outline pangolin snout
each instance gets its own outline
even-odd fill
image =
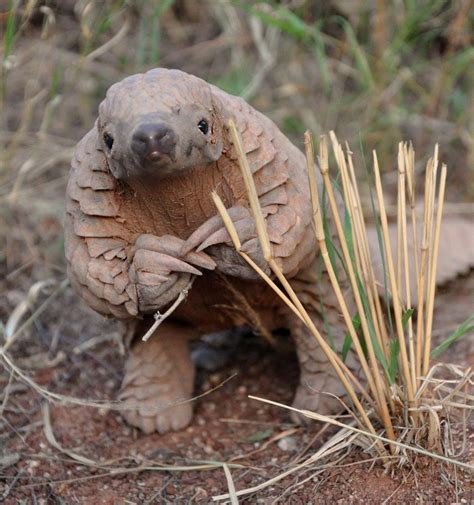
[[[145,161],[159,161],[163,154],[173,157],[176,144],[176,136],[173,130],[165,124],[161,123],[140,124],[133,133],[131,146],[133,150],[139,157]]]

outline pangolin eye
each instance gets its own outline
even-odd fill
[[[112,136],[106,132],[103,135],[103,140],[109,151],[112,149],[114,142],[114,140]]]
[[[203,119],[199,121],[198,125],[197,125],[200,131],[205,135],[207,134],[209,130],[209,126],[207,121]]]

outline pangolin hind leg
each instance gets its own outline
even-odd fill
[[[291,313],[288,317],[288,326],[291,330],[296,349],[300,367],[300,381],[294,399],[293,406],[326,415],[343,410],[343,405],[339,399],[347,401],[345,388],[315,337],[302,321]],[[314,272],[301,272],[292,282],[297,293],[309,314],[313,323],[324,338],[340,356],[347,330],[343,318],[337,305],[337,301],[329,283],[319,282],[315,279]],[[360,379],[360,366],[351,347],[346,358],[345,363],[356,377]],[[308,420],[303,416],[299,416],[297,412],[291,414],[295,421]]]
[[[313,335],[299,319],[295,318],[292,322],[292,335],[295,342],[300,368],[300,380],[293,403],[293,407],[313,411],[324,415],[333,414],[343,409],[343,405],[338,398],[346,401],[346,392],[339,378]],[[357,364],[352,352],[349,352],[346,362],[352,372],[357,376]],[[311,317],[317,328],[321,330],[323,322],[321,318],[312,313]],[[343,339],[334,336],[336,350],[342,348]],[[296,413],[292,413],[293,419],[299,421],[303,418]]]
[[[125,367],[125,373],[119,398],[125,402],[123,416],[128,423],[139,428],[146,433],[158,432],[162,434],[183,429],[190,423],[193,413],[193,407],[192,402],[188,401],[192,396],[194,384],[195,370],[188,346],[188,341],[195,336],[195,332],[190,328],[166,320],[157,330],[146,343],[141,340],[143,325],[141,325],[131,346],[130,352]]]

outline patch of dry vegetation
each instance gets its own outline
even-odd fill
[[[439,364],[432,365],[432,329],[437,265],[446,182],[447,166],[443,163],[438,183],[438,147],[427,162],[421,223],[418,217],[415,184],[415,155],[412,145],[400,142],[398,152],[397,241],[392,245],[377,155],[373,150],[373,168],[377,201],[376,224],[379,230],[379,244],[385,275],[385,293],[390,297],[391,305],[385,313],[380,301],[380,282],[374,273],[362,204],[351,152],[347,143],[345,153],[334,134],[330,134],[344,201],[345,219],[343,223],[329,171],[329,154],[326,136],[321,136],[318,163],[325,189],[318,188],[311,135],[307,132],[305,138],[309,182],[313,207],[314,229],[326,270],[337,298],[348,332],[342,349],[334,349],[313,323],[306,309],[272,257],[270,242],[250,169],[235,125],[231,121],[230,128],[238,156],[263,255],[273,275],[273,280],[242,250],[237,232],[219,196],[214,192],[213,198],[237,251],[305,324],[320,345],[346,390],[351,405],[342,404],[352,415],[354,422],[349,424],[318,413],[287,407],[313,419],[343,428],[318,453],[302,464],[263,484],[260,489],[334,451],[335,444],[340,451],[352,443],[361,443],[373,457],[379,459],[387,468],[414,463],[413,455],[422,454],[474,472],[474,465],[453,458],[451,419],[462,417],[474,409],[474,397],[471,393],[474,382],[472,369],[463,370],[455,365]],[[362,385],[345,363],[345,358],[353,346],[363,374]],[[335,224],[339,246],[337,252],[341,265],[338,273],[334,254],[335,246],[328,223],[331,217]],[[320,201],[320,194],[327,195],[332,218]],[[357,311],[356,317],[352,317],[347,296],[353,297]],[[414,285],[417,296],[416,315],[410,301]],[[408,232],[414,245],[414,255],[408,255]],[[473,329],[469,327],[457,331],[457,338]],[[255,488],[239,491],[238,496],[255,492]],[[415,263],[415,279],[411,280],[411,262]],[[439,346],[444,347],[453,341],[453,337],[449,337]],[[218,496],[215,500],[227,499],[231,494]],[[277,404],[267,399],[250,397],[257,400]],[[411,214],[411,227],[407,226],[408,214]]]

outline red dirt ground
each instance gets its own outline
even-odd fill
[[[314,453],[331,431],[315,438],[322,425],[316,422],[305,428],[292,426],[285,410],[248,399],[247,395],[252,394],[289,404],[297,381],[297,359],[287,353],[271,351],[257,338],[249,338],[239,348],[232,361],[224,370],[210,374],[200,372],[196,393],[204,393],[231,377],[225,384],[196,401],[196,414],[190,427],[179,433],[146,436],[125,425],[117,411],[74,405],[56,405],[50,407],[52,428],[57,441],[63,448],[109,466],[109,470],[82,465],[50,444],[46,438],[41,396],[15,378],[11,379],[9,397],[3,405],[0,462],[0,499],[7,503],[78,503],[82,504],[211,503],[213,496],[228,492],[223,467],[209,470],[185,471],[135,470],[139,466],[187,466],[205,461],[216,461],[238,464],[231,472],[237,490],[257,485],[281,473],[293,464]],[[416,469],[395,469],[390,476],[359,449],[354,449],[334,467],[323,470],[321,462],[295,473],[255,494],[245,497],[242,503],[341,503],[443,503],[474,503],[474,489],[467,475],[424,458],[418,460]],[[123,357],[114,343],[103,343],[89,350],[74,354],[74,345],[96,336],[114,335],[116,324],[103,321],[83,306],[72,292],[67,291],[61,302],[56,302],[31,332],[14,345],[13,354],[19,367],[30,370],[33,379],[48,390],[86,399],[113,399],[120,384]],[[435,327],[444,335],[472,313],[473,274],[440,291],[437,304]],[[471,335],[448,351],[447,360],[474,365],[474,343]],[[461,459],[474,462],[474,431],[471,422],[466,449]],[[0,388],[6,388],[10,375],[4,369],[0,377]],[[287,436],[285,450],[277,443],[282,434]],[[55,366],[47,363],[48,357],[60,361]]]

